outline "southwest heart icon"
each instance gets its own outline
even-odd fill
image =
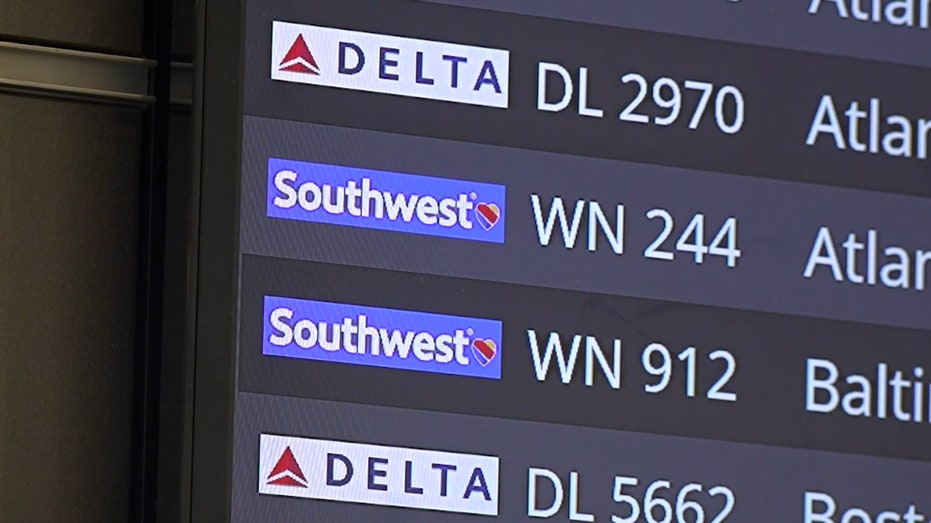
[[[480,225],[487,231],[494,227],[499,221],[501,213],[499,207],[495,204],[479,203],[475,209],[475,214]]]
[[[472,353],[478,363],[483,367],[487,366],[495,357],[497,352],[497,347],[494,341],[490,339],[475,339],[472,344]]]

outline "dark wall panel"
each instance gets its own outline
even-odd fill
[[[176,60],[191,61],[194,53],[195,25],[195,4],[194,0],[172,0],[172,53]]]
[[[58,42],[109,51],[141,56],[143,49],[143,38],[144,2],[140,0],[1,0],[0,5],[0,35],[10,35],[22,38]]]
[[[193,146],[191,112],[186,108],[173,111],[169,121],[169,150],[167,180],[167,214],[166,218],[162,354],[159,425],[159,476],[157,512],[160,521],[181,521],[187,507],[186,491],[190,486],[184,472],[188,457],[182,451],[191,447],[185,430],[191,407],[184,402],[191,380],[184,370],[189,366],[185,359],[189,353],[192,333],[186,329],[193,303],[195,262],[191,231],[194,224],[194,192],[192,147]]]
[[[141,114],[138,110],[0,94],[0,393],[0,521],[7,523],[47,521],[113,522],[126,520],[129,496],[138,182]]]

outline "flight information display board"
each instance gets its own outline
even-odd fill
[[[208,5],[202,78],[201,203],[191,501],[194,520],[262,521],[728,523],[918,523],[931,517],[931,6],[930,0],[701,0],[637,1],[494,0],[244,0],[242,6]]]

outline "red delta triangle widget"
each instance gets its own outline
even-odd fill
[[[319,68],[302,34],[298,35],[279,65],[279,71],[293,72],[316,75],[320,74]]]
[[[286,486],[308,488],[308,482],[290,448],[286,447],[276,464],[270,473],[266,481],[266,485]]]

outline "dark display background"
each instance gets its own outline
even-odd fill
[[[647,206],[674,204],[680,212],[732,213],[724,195],[731,194],[748,210],[747,263],[768,251],[774,264],[803,262],[818,219],[837,219],[838,234],[880,225],[910,248],[931,247],[920,200],[897,195],[931,196],[928,161],[837,151],[825,135],[811,148],[804,142],[822,94],[832,94],[841,113],[850,101],[880,97],[886,113],[931,117],[931,71],[910,66],[409,1],[355,0],[336,2],[249,0],[244,7],[243,57],[233,57],[240,28],[228,20],[231,34],[207,33],[218,60],[207,60],[205,167],[198,324],[197,395],[193,491],[195,521],[210,520],[221,510],[233,521],[485,521],[489,518],[257,495],[258,435],[269,433],[501,456],[500,520],[526,521],[526,467],[539,466],[583,473],[583,506],[610,520],[612,475],[730,484],[739,502],[729,521],[790,521],[800,519],[805,489],[832,492],[842,506],[903,510],[921,497],[931,451],[927,444],[930,425],[805,412],[805,358],[831,358],[844,372],[873,376],[880,361],[894,369],[931,368],[928,331],[871,324],[921,325],[926,294],[844,287],[818,280],[805,297],[780,280],[753,288],[768,273],[764,263],[723,285],[690,263],[651,269],[625,253],[626,275],[605,270],[618,260],[605,253],[539,252],[526,211],[535,173],[505,169],[535,161],[570,167],[539,176],[549,193],[627,203],[639,217]],[[508,187],[507,245],[502,246],[268,219],[263,215],[265,162],[268,156],[505,183]],[[494,319],[504,323],[501,382],[261,356],[264,294]],[[510,108],[504,110],[273,81],[268,78],[272,19],[510,50]],[[746,125],[736,136],[720,133],[711,110],[699,130],[687,130],[689,94],[679,122],[669,128],[620,122],[616,115],[636,93],[617,79],[628,72],[739,87],[746,101]],[[543,338],[548,333],[595,335],[606,352],[614,338],[623,339],[622,388],[614,391],[597,373],[595,387],[583,386],[584,359],[579,359],[573,384],[560,384],[554,367],[546,384],[535,380],[525,331],[531,327]],[[714,348],[728,349],[738,360],[738,371],[725,390],[739,393],[736,404],[684,396],[680,365],[663,394],[645,394],[640,352],[649,342],[662,342],[674,355],[689,345],[699,349],[698,391],[705,391],[724,366],[705,358]],[[603,120],[578,116],[574,104],[559,115],[536,110],[538,62],[589,67],[589,103],[605,110]],[[654,188],[642,172],[636,185],[607,186],[609,159],[636,163],[657,176]],[[786,230],[762,206],[746,205],[749,193],[809,204],[800,213],[786,212]],[[510,272],[482,274],[474,254],[506,257]],[[626,201],[617,194],[635,186],[646,194],[664,194],[660,201]],[[810,183],[798,201],[778,180]],[[636,278],[639,284],[598,287],[599,278]],[[699,170],[713,182],[669,183]],[[496,152],[443,170],[443,164],[488,151]],[[797,306],[781,300],[780,293],[798,297]],[[599,166],[580,175],[570,166]],[[874,194],[839,191],[837,187],[871,190]],[[232,467],[230,483],[218,477]]]

